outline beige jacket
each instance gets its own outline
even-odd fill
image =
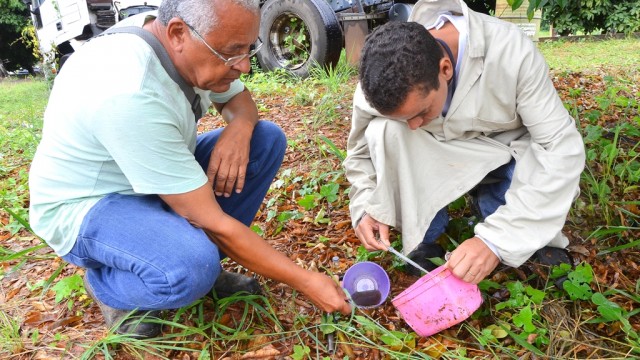
[[[546,62],[535,46],[517,26],[492,17],[470,11],[462,1],[448,0],[421,0],[415,6],[409,20],[424,24],[433,23],[441,12],[449,11],[462,14],[468,22],[469,35],[457,87],[447,115],[413,132],[403,123],[386,119],[368,104],[358,86],[354,95],[352,126],[347,145],[346,176],[352,185],[350,208],[354,227],[365,211],[376,220],[397,228],[402,232],[403,249],[406,254],[419,244],[436,212],[467,192],[482,180],[489,172],[515,157],[516,165],[511,187],[506,194],[506,204],[475,227],[476,235],[493,244],[504,264],[518,267],[537,250],[547,245],[564,247],[569,243],[561,231],[571,204],[578,192],[579,177],[584,165],[584,145],[573,120],[564,107],[549,77]]]

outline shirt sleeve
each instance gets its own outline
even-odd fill
[[[475,228],[476,235],[495,246],[504,263],[517,268],[537,250],[549,244],[561,231],[572,203],[578,193],[580,175],[584,167],[585,156],[583,143],[574,121],[564,107],[549,77],[546,62],[533,43],[522,38],[515,38],[509,43],[520,47],[512,52],[525,54],[519,64],[517,75],[516,100],[517,112],[530,135],[528,147],[516,164],[511,186],[505,195],[506,205],[500,207]],[[512,66],[517,62],[510,58],[508,66]]]
[[[349,193],[350,203],[350,213],[352,221],[352,226],[355,228],[365,213],[369,198],[376,187],[376,170],[372,161],[368,145],[365,136],[365,132],[369,123],[376,115],[369,111],[367,104],[359,84],[358,84],[354,96],[354,100],[351,131],[348,138],[347,147],[347,155],[343,164],[346,176],[351,185],[351,189]]]
[[[222,93],[218,93],[212,92],[208,95],[211,102],[218,103],[225,103],[232,99],[235,96],[243,91],[244,91],[245,85],[241,80],[237,79],[230,84],[230,88],[226,91]]]

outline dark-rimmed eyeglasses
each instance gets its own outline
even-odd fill
[[[187,26],[199,39],[211,52],[224,62],[225,65],[229,67],[236,65],[246,58],[254,56],[260,49],[263,44],[259,37],[256,42],[250,46],[250,49],[248,53],[238,55],[227,58],[222,55],[207,43],[201,35],[189,24],[185,22]]]

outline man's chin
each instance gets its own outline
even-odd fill
[[[210,84],[209,89],[210,90],[214,92],[220,93],[225,92],[229,90],[231,85],[235,80],[233,79],[224,79],[222,80],[212,84]]]
[[[228,91],[230,88],[230,84],[228,83],[224,84],[217,84],[209,86],[209,88],[208,89],[213,92],[220,93],[222,93]]]

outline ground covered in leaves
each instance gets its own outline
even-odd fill
[[[297,101],[301,95],[286,91],[274,94],[256,94],[262,118],[274,121],[283,128],[290,141],[282,168],[255,222],[254,229],[272,245],[303,267],[340,276],[355,262],[365,260],[375,261],[387,269],[392,284],[391,295],[382,307],[357,311],[358,318],[338,318],[339,330],[334,332],[337,347],[334,354],[327,351],[327,318],[299,294],[288,287],[260,277],[267,293],[266,298],[246,298],[230,301],[205,299],[189,308],[168,312],[164,340],[144,342],[121,341],[104,327],[99,309],[84,293],[80,284],[69,283],[64,287],[55,287],[58,282],[83,271],[60,261],[35,237],[25,230],[13,235],[4,229],[0,234],[0,244],[19,255],[21,250],[42,247],[23,256],[15,256],[2,264],[2,289],[0,294],[2,334],[0,358],[16,359],[105,358],[103,351],[117,359],[143,358],[200,359],[300,359],[304,358],[353,359],[418,358],[422,356],[472,358],[622,358],[640,355],[628,342],[630,329],[621,321],[589,321],[603,317],[597,311],[598,305],[589,300],[572,300],[550,283],[549,270],[530,263],[518,269],[499,267],[483,289],[484,305],[468,320],[429,338],[415,337],[391,303],[391,299],[418,279],[402,272],[402,265],[390,254],[367,254],[362,251],[351,227],[347,194],[349,187],[342,172],[341,160],[350,126],[351,90],[332,106],[332,121],[319,121],[318,100]],[[576,264],[587,262],[593,269],[594,279],[589,286],[594,290],[609,291],[607,299],[618,306],[633,330],[640,333],[640,317],[635,310],[640,303],[640,253],[637,247],[623,246],[640,239],[638,200],[640,194],[637,184],[621,188],[608,183],[610,191],[594,201],[591,190],[585,188],[566,224],[565,232],[571,241],[571,252]],[[569,111],[577,115],[584,133],[600,131],[599,137],[614,139],[616,124],[627,123],[638,129],[638,104],[625,106],[623,99],[638,99],[638,73],[634,74],[611,96],[612,78],[629,78],[629,74],[613,74],[602,70],[591,73],[552,73],[552,78]],[[544,332],[529,331],[524,344],[495,325],[509,323],[511,307],[496,310],[496,305],[509,300],[516,289],[504,286],[510,280],[546,292],[545,300],[536,306],[538,321],[533,325],[546,328]],[[455,219],[448,232],[449,239],[463,240],[473,218],[464,202],[453,211]],[[627,131],[615,139],[621,148],[636,151],[640,137],[637,132]],[[222,125],[217,116],[208,115],[199,123],[202,132]],[[402,339],[390,339],[381,329],[407,335]],[[594,161],[592,170],[604,172],[606,162]],[[232,262],[223,266],[231,271],[247,272]],[[201,333],[188,331],[175,325],[204,329]],[[352,89],[356,80],[352,78],[340,87]],[[8,214],[0,212],[2,224],[9,224]],[[506,331],[520,333],[512,321]],[[5,328],[18,327],[17,337]],[[544,333],[547,343],[536,342]],[[535,351],[526,345],[533,344],[543,353]]]

